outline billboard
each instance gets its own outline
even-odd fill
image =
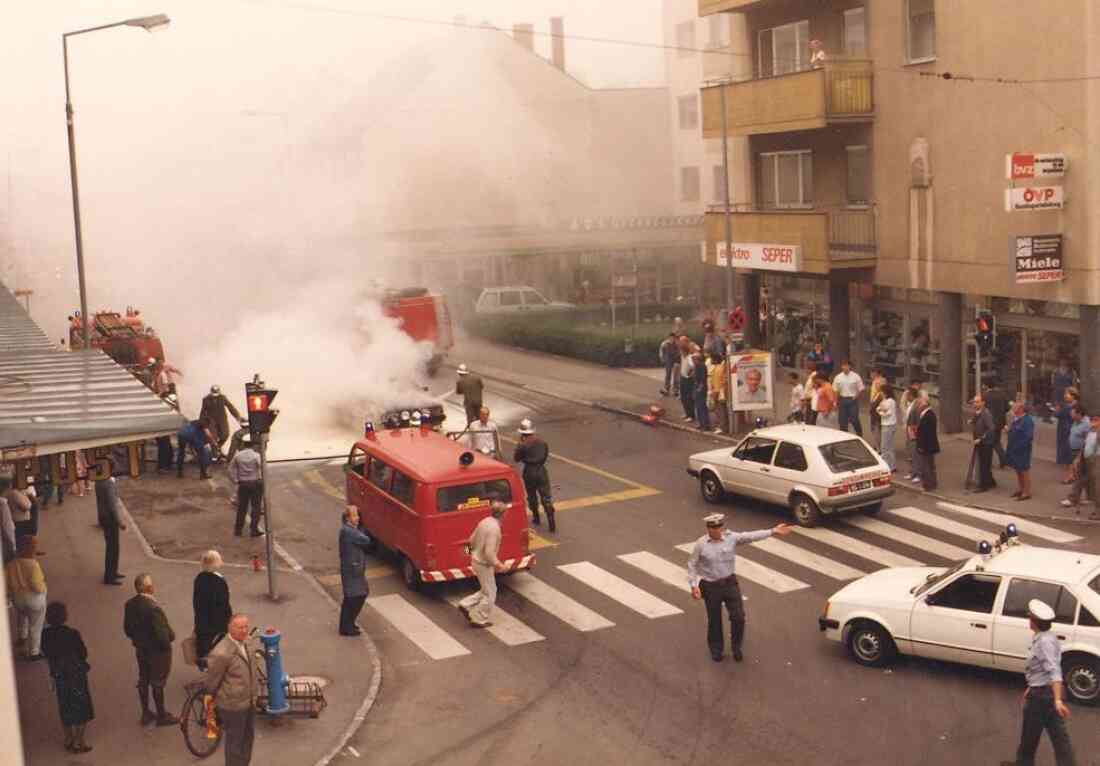
[[[1006,189],[1005,194],[1005,204],[1007,212],[1035,210],[1061,210],[1064,206],[1064,190],[1062,186],[1025,186]]]
[[[1061,281],[1064,277],[1062,251],[1062,235],[1058,234],[1044,235],[1016,236],[1015,241],[1014,259],[1015,265],[1015,283],[1020,284]]]
[[[1048,178],[1064,176],[1066,168],[1066,155],[1058,153],[1037,154],[1033,153],[1015,153],[1006,155],[1006,176],[1008,180],[1029,180],[1035,178]]]
[[[729,389],[731,393],[729,403],[731,411],[773,410],[774,406],[774,371],[772,354],[765,352],[750,352],[743,354],[732,354],[729,358]]]
[[[797,245],[754,243],[732,243],[733,265],[736,268],[759,269],[776,271],[797,272],[802,269],[802,254],[801,247]],[[728,266],[726,242],[720,240],[716,245],[717,266]]]

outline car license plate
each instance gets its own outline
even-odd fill
[[[870,489],[873,485],[873,481],[863,481],[855,484],[851,486],[851,491],[860,491]]]

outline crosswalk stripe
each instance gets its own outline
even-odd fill
[[[509,646],[515,646],[545,640],[543,636],[501,608],[497,605],[493,610],[490,620],[492,624],[485,630],[503,643]],[[464,598],[465,594],[448,597],[448,602],[457,608],[460,601]]]
[[[925,551],[950,560],[957,560],[971,556],[972,552],[959,547],[880,520],[863,516],[853,515],[841,519],[843,523],[854,526],[882,537],[888,538],[920,550]]]
[[[915,507],[892,508],[887,513],[931,527],[939,531],[958,536],[976,543],[980,540],[993,540],[996,536],[995,532],[960,523]]]
[[[620,555],[617,557],[624,562],[639,569],[655,578],[684,592],[690,593],[691,589],[687,581],[687,574],[684,566],[676,564],[647,551],[641,551],[633,553]]]
[[[751,544],[757,549],[782,557],[799,565],[816,571],[838,580],[857,579],[867,573],[858,569],[811,552],[794,545],[772,537]]]
[[[844,550],[860,557],[887,567],[898,567],[925,566],[922,562],[867,543],[863,541],[827,528],[820,527],[810,528],[796,526],[792,529],[796,533],[825,544]]]
[[[391,594],[368,599],[368,604],[431,658],[437,660],[470,654],[470,651],[398,594]]]
[[[1002,528],[1009,523],[1014,523],[1020,533],[1026,534],[1056,543],[1070,543],[1080,541],[1081,537],[1055,528],[1027,520],[1019,519],[1007,514],[997,513],[949,503],[939,502],[936,506],[943,510],[964,514],[996,525]]]
[[[650,619],[680,614],[682,610],[656,597],[627,581],[587,561],[582,561],[558,566],[560,570],[638,613]]]
[[[527,572],[517,572],[506,579],[506,586],[524,598],[580,631],[586,632],[615,626],[615,624],[561,592],[543,582]]]
[[[806,583],[765,566],[756,563],[738,554],[736,561],[735,568],[737,575],[776,592],[783,593],[811,587]],[[678,545],[675,548],[690,554],[694,548],[695,542]]]

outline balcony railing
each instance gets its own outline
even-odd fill
[[[803,208],[767,208],[751,205],[731,205],[732,238],[735,243],[755,243],[793,245],[802,247],[804,272],[824,274],[835,268],[873,267],[877,254],[874,206],[862,207],[827,206]],[[724,206],[719,204],[707,206],[706,227],[708,253],[713,253],[715,242],[724,241]]]
[[[870,121],[874,113],[872,61],[836,59],[827,61],[822,67],[741,81],[726,82],[708,81],[702,85],[703,119],[703,135],[708,138],[720,137],[722,124],[722,87],[726,88],[726,119],[729,132],[734,135],[752,135],[822,128],[830,124]]]
[[[736,11],[743,10],[761,1],[762,0],[698,0],[698,16],[705,16],[721,12]]]

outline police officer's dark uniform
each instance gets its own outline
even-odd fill
[[[549,457],[549,449],[547,444],[536,436],[533,424],[529,419],[524,419],[520,425],[519,432],[521,439],[514,452],[514,462],[524,462],[523,479],[527,495],[527,503],[532,513],[532,524],[540,525],[539,504],[540,499],[547,516],[550,532],[556,532],[555,510],[553,506],[549,476],[545,464]]]
[[[1002,761],[1002,766],[1033,766],[1042,731],[1046,729],[1053,747],[1057,766],[1075,766],[1076,760],[1064,720],[1070,714],[1063,701],[1063,680],[1061,668],[1061,648],[1058,638],[1050,629],[1056,614],[1048,604],[1033,598],[1028,605],[1028,613],[1034,633],[1025,668],[1025,676],[1028,687],[1025,696],[1021,734],[1015,761]]]
[[[479,415],[483,402],[483,393],[484,385],[482,380],[479,376],[470,374],[466,365],[462,363],[457,370],[458,378],[456,385],[456,393],[463,396],[464,407],[467,425],[479,419]]]
[[[694,599],[704,599],[708,622],[707,641],[713,661],[720,662],[724,654],[724,637],[722,627],[722,608],[724,604],[730,615],[732,655],[739,663],[743,658],[742,649],[745,627],[745,616],[742,597],[735,571],[735,548],[737,544],[754,542],[765,539],[777,533],[783,535],[790,533],[790,525],[782,524],[770,529],[747,532],[735,532],[723,529],[725,515],[716,512],[703,518],[709,532],[696,541],[688,562],[688,579]]]

